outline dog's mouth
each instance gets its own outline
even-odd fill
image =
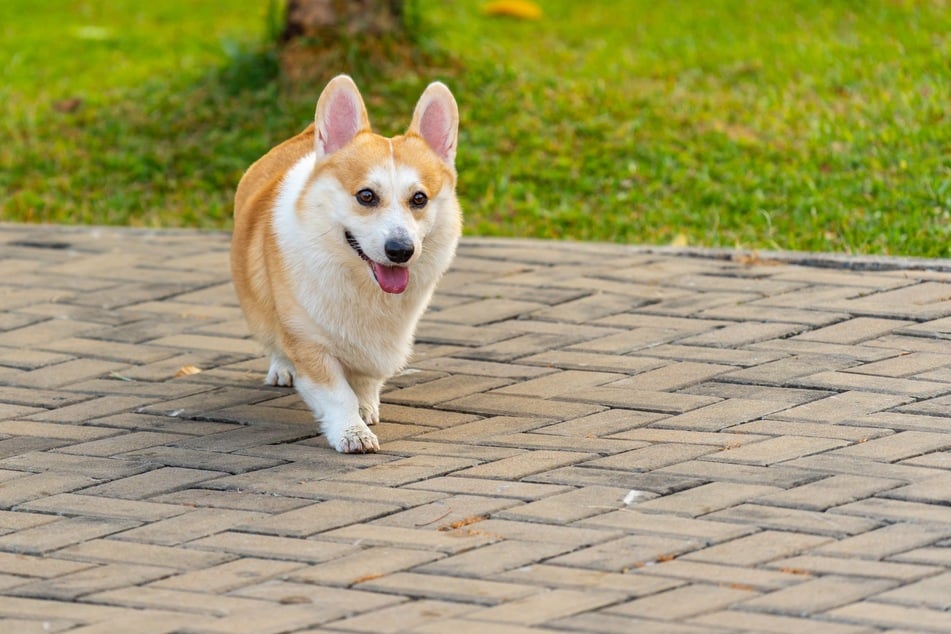
[[[410,276],[408,267],[386,265],[378,263],[367,256],[356,239],[349,231],[344,231],[347,242],[360,258],[368,263],[375,280],[384,292],[394,294],[399,294],[404,292],[408,285]]]

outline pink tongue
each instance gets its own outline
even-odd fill
[[[409,282],[409,269],[405,267],[387,266],[374,262],[370,262],[378,283],[384,292],[398,294],[404,292]]]

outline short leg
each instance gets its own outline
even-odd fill
[[[374,425],[380,422],[380,390],[383,384],[383,380],[371,377],[362,376],[351,376],[349,382],[357,397],[359,405],[359,414],[363,421],[368,425]]]
[[[282,354],[277,352],[271,353],[271,360],[269,370],[265,380],[266,384],[274,386],[287,386],[289,387],[294,385],[294,364]]]
[[[305,355],[306,363],[297,362],[295,384],[299,393],[321,423],[321,429],[332,448],[342,453],[365,453],[378,451],[380,447],[378,439],[361,418],[359,411],[359,402],[357,396],[347,381],[342,367],[336,359],[321,352],[311,349]]]

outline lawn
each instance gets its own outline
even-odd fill
[[[324,80],[339,72],[350,72],[361,86],[376,129],[390,135],[406,127],[416,97],[429,80],[440,77],[450,85],[460,102],[462,125],[458,164],[468,234],[951,257],[951,11],[944,0],[788,1],[565,0],[542,2],[543,18],[525,21],[484,16],[479,1],[410,0],[422,17],[419,48],[426,53],[388,66],[344,54],[312,84],[292,86],[279,77],[268,0],[240,4],[193,0],[133,1],[3,0],[0,7],[0,212],[5,220],[229,228],[233,189],[244,168],[269,147],[307,124]]]

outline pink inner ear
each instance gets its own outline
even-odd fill
[[[329,105],[326,117],[326,126],[328,137],[325,144],[325,152],[329,154],[348,144],[359,130],[359,114],[356,105],[348,95],[339,91],[333,98]]]
[[[450,148],[450,135],[448,114],[443,106],[436,101],[427,105],[421,117],[420,124],[420,133],[434,151],[442,157],[447,159]]]

